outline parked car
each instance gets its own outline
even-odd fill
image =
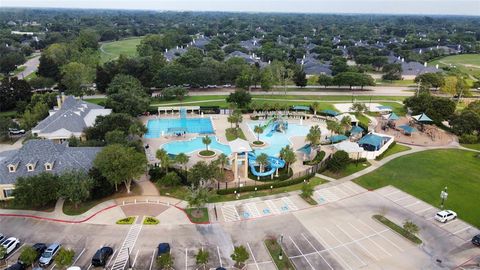
[[[6,235],[5,237],[4,235],[0,233],[0,243],[1,243],[6,239]]]
[[[446,223],[446,222],[454,219],[457,218],[457,214],[454,212],[450,210],[443,210],[438,212],[437,212],[435,216],[435,220],[440,221],[438,222]]]
[[[471,241],[472,243],[473,244],[480,247],[480,234],[476,235],[473,237]]]
[[[32,246],[32,248],[36,251],[37,255],[37,258],[36,256],[35,260],[36,262],[45,251],[47,248],[46,244],[42,243],[37,243]]]
[[[2,243],[2,246],[6,249],[6,253],[4,257],[5,257],[8,255],[19,246],[20,242],[17,238],[13,237],[11,237],[7,239]]]
[[[8,270],[23,270],[27,269],[27,266],[24,264],[20,262],[18,262],[14,264],[7,268],[5,269]]]
[[[19,129],[9,128],[9,131],[10,135],[23,135],[25,134],[25,130],[23,129]]]
[[[113,249],[110,247],[103,247],[96,251],[96,252],[92,258],[91,264],[96,267],[101,266],[106,266],[108,259],[113,253]]]
[[[81,268],[77,266],[71,266],[66,269],[67,270],[81,270]]]
[[[39,260],[40,267],[41,266],[47,266],[51,264],[53,262],[54,258],[60,249],[61,247],[61,245],[57,243],[53,243],[55,244],[51,244],[42,254]]]
[[[164,254],[170,253],[170,245],[167,243],[161,243],[158,245],[157,252],[157,257],[158,257]]]

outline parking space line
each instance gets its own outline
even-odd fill
[[[253,218],[255,218],[260,216],[260,214],[257,207],[256,208],[256,204],[253,202],[245,204],[246,207],[250,213],[251,213]]]
[[[459,233],[469,229],[473,227],[470,226],[468,226],[464,228],[457,231],[453,233],[455,235]]]
[[[265,202],[269,208],[271,208],[273,213],[275,214],[279,214],[280,212],[273,202],[270,200],[266,200]]]
[[[138,255],[140,250],[137,250],[136,254],[134,258],[133,265],[132,263],[132,267],[133,269],[137,260]]]
[[[347,245],[344,245],[344,246],[355,258],[363,264],[363,266],[364,266],[368,265],[362,260],[354,253],[352,251]],[[329,230],[325,228],[324,230],[326,230],[341,246],[343,244],[342,241],[341,241]]]
[[[379,260],[379,259],[363,246],[364,245],[360,243],[360,240],[356,242],[358,246],[366,252],[377,261]],[[345,235],[353,241],[355,240],[349,233],[344,230],[338,225],[335,226],[342,231]],[[369,239],[368,237],[367,239]]]
[[[420,203],[420,201],[416,201],[416,202],[403,206],[403,207],[407,208]]]
[[[331,266],[321,254],[317,249],[308,239],[305,235],[304,233],[301,234],[307,242],[315,251],[325,262],[329,267],[329,268],[333,270],[333,268]]]
[[[308,259],[307,258],[299,248],[296,243],[295,243],[291,237],[290,235],[289,238],[294,245],[300,253],[310,266],[311,268],[315,270],[315,269]]]
[[[155,250],[156,252],[155,248],[152,253],[152,257],[150,263],[149,270],[151,270],[153,265],[155,254]]]
[[[368,240],[380,249],[389,256],[393,256],[392,255],[370,238],[367,238]],[[350,226],[364,237],[367,236],[363,233],[350,223],[349,224]]]
[[[424,219],[428,220],[431,220],[435,218],[435,216],[432,216]]]
[[[83,254],[84,253],[86,249],[84,247],[83,249],[77,257],[72,264],[73,265],[77,264],[76,263]]]
[[[251,255],[252,255],[252,258],[254,262],[257,269],[257,270],[261,270],[260,269],[257,262],[253,252],[252,251],[252,250],[248,242],[247,241],[247,246],[249,250]]]
[[[395,200],[391,200],[394,202],[396,202],[412,197],[409,195],[405,195],[405,196]]]
[[[402,191],[399,190],[396,190],[392,192],[384,195],[383,196],[390,199],[389,196],[394,195],[392,194],[396,194]]]
[[[318,232],[314,230],[314,232],[317,236],[323,243],[326,249],[321,251],[322,252],[329,250],[329,251],[343,262],[349,269],[353,270],[353,269],[338,253],[332,248],[328,245],[326,241],[322,238]]]
[[[220,267],[223,267],[222,262],[221,256],[220,253],[218,245],[217,248],[217,253],[220,265]]]
[[[443,227],[453,223],[459,219],[453,219],[453,220],[443,223],[445,224],[440,225],[438,226]]]
[[[353,192],[354,195],[360,193],[356,191],[348,185],[347,184],[347,183],[351,183],[352,182],[347,182],[343,184],[342,187],[344,187],[349,190]]]
[[[114,258],[117,251],[118,250],[115,250],[109,260],[105,268],[108,268],[113,259]]]
[[[345,195],[340,195],[343,197],[341,198],[347,197],[350,195],[341,189],[336,185],[335,187],[334,185],[334,189],[337,190],[338,193],[343,194]]]
[[[188,268],[188,248],[186,248],[185,251],[185,269],[187,270]]]
[[[414,212],[415,214],[419,214],[427,211],[431,209],[434,209],[432,208],[434,207],[430,206],[426,208],[418,211]]]
[[[394,246],[402,252],[405,251],[389,239],[386,237],[382,235],[382,233],[383,232],[377,233],[375,229],[374,229],[369,225],[361,220],[359,220],[361,223],[368,227],[374,232],[388,242]],[[390,230],[386,230],[382,232],[389,231]]]
[[[53,270],[55,268],[56,264],[55,262],[50,269],[51,270]]]
[[[283,197],[282,200],[289,208],[291,210],[298,210],[297,206],[292,202],[290,198],[286,197]]]
[[[91,263],[87,269],[87,270],[91,270],[89,269],[93,266],[92,265]]]
[[[10,254],[5,260],[8,260],[9,259],[17,252],[26,244],[24,243],[19,247],[17,248],[11,253]]]

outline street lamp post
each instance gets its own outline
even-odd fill
[[[441,209],[445,208],[444,207],[444,204],[447,199],[448,195],[447,191],[447,187],[445,187],[444,190],[441,191],[440,196],[442,200],[441,203]]]

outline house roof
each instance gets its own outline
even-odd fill
[[[240,41],[240,46],[250,51],[261,48],[260,39],[255,38],[251,38],[253,39],[242,41]]]
[[[97,116],[103,115],[107,115],[111,113],[111,109],[105,109],[104,107],[91,103],[76,99],[72,96],[67,96],[63,102],[61,108],[60,108],[50,113],[52,114],[40,122],[37,126],[32,129],[33,133],[38,133],[39,135],[46,134],[60,133],[65,134],[74,134],[82,133],[85,128],[93,125]]]
[[[331,65],[327,63],[323,63],[319,60],[314,57],[314,54],[310,54],[305,56],[305,57],[301,59],[297,59],[297,64],[300,64],[307,75],[316,75],[323,74],[330,75],[332,74]]]
[[[335,135],[330,137],[329,136],[329,140],[333,143],[335,143],[349,139],[348,138],[348,137],[344,135]]]
[[[177,45],[177,48],[174,48],[166,51],[164,54],[165,59],[170,62],[174,60],[176,58],[182,55],[187,52],[187,49],[182,47],[178,47]]]
[[[252,150],[248,141],[238,138],[234,140],[229,142],[229,145],[232,152],[233,153],[251,152]]]
[[[98,153],[103,148],[99,147],[69,147],[65,144],[56,144],[52,141],[48,140],[29,140],[19,149],[0,154],[4,159],[0,158],[0,184],[14,184],[18,177],[30,176],[45,172],[56,174],[71,170],[78,170],[86,172],[92,168],[93,161]],[[26,164],[35,164],[34,170],[30,172],[26,168]],[[15,172],[9,172],[8,166],[12,164],[17,167]],[[46,163],[54,164],[52,168],[49,172],[45,168]]]

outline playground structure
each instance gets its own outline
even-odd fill
[[[288,128],[288,122],[282,118],[280,117],[277,118],[273,118],[267,122],[267,124],[263,128],[271,126],[271,128],[268,134],[265,136],[270,137],[276,132],[285,132]]]
[[[248,154],[249,165],[251,170],[251,173],[255,176],[257,176],[257,178],[267,176],[271,176],[273,180],[273,176],[275,172],[275,177],[278,177],[278,171],[279,169],[284,167],[285,165],[285,161],[279,158],[271,156],[268,156],[268,165],[264,167],[267,169],[263,172],[258,172],[255,167],[256,163],[257,164],[256,160],[256,156],[254,153],[250,152]]]

